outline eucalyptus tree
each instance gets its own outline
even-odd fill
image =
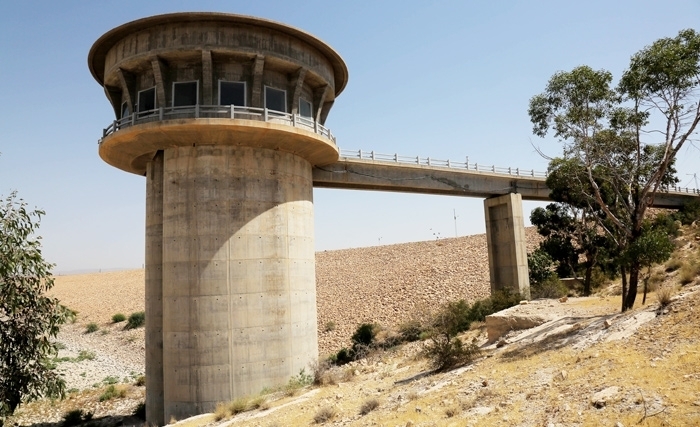
[[[27,209],[27,204],[16,197],[16,192],[0,202],[0,427],[4,422],[5,417],[11,415],[21,402],[45,396],[63,396],[65,384],[48,359],[58,351],[54,339],[60,326],[66,319],[67,309],[59,304],[58,300],[44,295],[54,284],[51,272],[52,265],[44,260],[41,250],[40,237],[34,236],[44,211]]]
[[[609,71],[580,66],[570,71],[555,73],[550,79],[544,92],[531,98],[528,111],[535,135],[543,137],[551,131],[563,144],[563,158],[576,160],[583,168],[584,173],[571,175],[571,182],[578,189],[581,200],[591,208],[600,210],[605,216],[597,222],[622,253],[628,252],[644,234],[644,216],[656,193],[677,182],[672,173],[674,161],[681,147],[694,141],[700,120],[700,34],[691,29],[680,31],[676,37],[659,39],[632,56],[629,67],[624,71],[617,85],[612,85],[613,77]],[[620,266],[624,284],[629,273],[628,285],[623,288],[622,311],[634,307],[642,262],[638,257],[628,257]]]

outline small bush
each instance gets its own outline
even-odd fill
[[[214,413],[214,417],[215,421],[220,421],[225,419],[229,417],[230,415],[229,408],[228,410],[228,405],[225,404],[220,402],[216,406]]]
[[[262,409],[266,407],[267,399],[265,396],[258,396],[249,401],[249,407],[251,410],[258,409]]]
[[[101,402],[109,400],[116,398],[122,398],[126,396],[126,390],[122,388],[118,387],[114,385],[109,385],[102,394],[99,398],[100,403]]]
[[[420,321],[415,319],[413,319],[399,325],[398,331],[403,341],[408,342],[413,342],[419,340],[421,335],[425,329]]]
[[[314,377],[306,373],[304,368],[302,368],[298,375],[291,377],[284,389],[287,396],[291,396],[295,395],[298,390],[311,384],[314,382]]]
[[[531,287],[532,298],[545,298],[556,299],[567,295],[568,289],[557,276],[552,276]]]
[[[103,383],[110,385],[117,384],[119,381],[119,379],[113,376],[108,376],[103,379]]]
[[[659,288],[656,292],[656,297],[660,305],[664,307],[670,304],[673,295],[673,291],[672,287],[668,286],[664,286]]]
[[[141,386],[145,386],[146,383],[144,375],[141,375],[136,378],[135,385],[141,387]]]
[[[450,407],[446,409],[445,410],[445,414],[447,418],[451,418],[458,414],[460,412],[458,407]]]
[[[364,416],[374,410],[380,406],[379,401],[375,398],[371,398],[367,400],[361,405],[359,413]]]
[[[321,361],[315,360],[309,364],[310,369],[313,377],[313,384],[322,386],[327,384],[334,383],[333,379],[329,372],[331,365],[330,361]]]
[[[247,411],[249,408],[249,400],[246,398],[239,398],[229,402],[228,409],[232,415],[235,415]]]
[[[94,323],[90,323],[86,326],[86,330],[85,333],[93,333],[99,330],[99,326],[96,323],[92,322]]]
[[[326,323],[325,328],[325,332],[330,332],[336,329],[336,323],[331,321],[330,321]]]
[[[145,312],[141,311],[142,312],[135,312],[130,315],[127,322],[126,329],[134,329],[143,326],[145,323]]]
[[[114,323],[118,323],[126,320],[126,316],[124,314],[120,313],[117,313],[112,316],[112,322]]]
[[[665,271],[668,272],[672,272],[677,270],[682,267],[683,263],[681,259],[677,258],[673,258],[666,262],[665,267]]]
[[[693,262],[689,263],[685,263],[680,269],[678,277],[679,283],[682,285],[686,285],[693,282],[700,273],[700,264]]]
[[[368,346],[372,345],[376,337],[378,330],[378,325],[365,323],[360,325],[359,325],[356,331],[351,338],[354,344],[359,344]]]
[[[431,361],[432,367],[437,371],[446,371],[470,363],[479,353],[479,347],[473,342],[466,345],[457,337],[451,337],[447,334],[442,333],[431,338],[426,348],[426,355]]]
[[[314,422],[317,424],[321,424],[331,420],[337,416],[337,410],[333,407],[329,406],[325,406],[320,408],[318,412],[314,415]]]

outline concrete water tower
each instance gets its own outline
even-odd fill
[[[284,383],[318,356],[315,277],[312,166],[336,162],[339,153],[332,133],[323,126],[332,104],[347,83],[348,71],[341,57],[325,43],[301,30],[263,19],[220,13],[175,13],[139,19],[106,32],[91,48],[88,60],[90,70],[112,104],[116,118],[104,131],[99,146],[99,156],[113,167],[146,177],[146,403],[148,423],[162,425],[173,417],[178,419],[215,409],[216,403],[259,392],[264,387]]]

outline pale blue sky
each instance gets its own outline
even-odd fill
[[[458,160],[468,157],[477,163],[546,170],[546,163],[530,145],[531,141],[553,156],[562,150],[556,141],[534,138],[526,111],[529,98],[542,91],[551,74],[583,64],[612,71],[617,79],[632,54],[660,37],[675,36],[680,29],[698,27],[700,0],[634,1],[361,1],[114,1],[30,1],[0,2],[0,138],[0,195],[16,189],[24,200],[47,211],[41,229],[46,259],[57,264],[56,272],[139,267],[143,264],[145,179],[110,167],[97,156],[97,141],[104,127],[114,119],[109,103],[87,69],[87,54],[93,42],[112,27],[146,16],[177,11],[214,11],[251,15],[279,21],[308,31],[331,45],[346,61],[350,75],[348,86],[335,103],[327,122],[343,148]],[[480,199],[318,189],[314,191],[317,250],[326,250],[393,243],[454,236],[453,208],[457,213],[458,235],[484,232],[483,205]],[[684,148],[677,165],[681,184],[692,184],[692,173],[700,173],[700,151],[696,148]]]

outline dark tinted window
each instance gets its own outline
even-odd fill
[[[174,83],[173,92],[173,107],[196,105],[197,103],[197,82],[184,82],[180,83]]]
[[[138,97],[138,112],[142,112],[151,110],[155,109],[155,87],[139,92]]]
[[[299,100],[299,115],[303,117],[311,118],[312,116],[312,107],[311,103],[301,98]]]
[[[220,105],[225,105],[246,106],[245,82],[230,82],[220,81]]]
[[[286,91],[272,88],[270,87],[265,87],[265,108],[277,111],[286,112]]]

